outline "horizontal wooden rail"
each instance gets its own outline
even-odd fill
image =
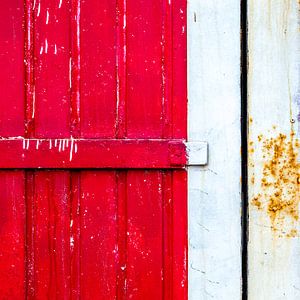
[[[137,168],[184,168],[187,163],[186,146],[183,140],[165,140],[117,139],[110,140],[100,139],[29,139],[19,137],[13,138],[0,139],[0,168],[69,168]]]

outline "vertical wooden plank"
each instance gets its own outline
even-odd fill
[[[117,260],[117,296],[116,298],[121,300],[126,299],[127,295],[127,170],[122,171],[116,171],[116,181],[117,185],[116,190],[116,195],[118,204],[117,227],[117,246],[118,250],[116,254]]]
[[[116,1],[111,1],[107,0],[103,1],[91,0],[93,1],[82,1],[81,6],[81,107],[81,122],[82,136],[94,138],[99,137],[113,137],[115,133],[116,107],[117,100],[116,87],[117,89],[116,66],[116,24],[117,20],[116,15],[117,10]]]
[[[173,134],[173,138],[187,138],[187,113],[188,109],[187,104],[187,68],[188,70],[187,61],[187,0],[167,1],[173,5],[172,26],[172,54],[172,70],[172,75],[169,79],[172,83],[172,112]]]
[[[81,227],[81,215],[80,217],[81,210],[80,206],[81,200],[81,191],[80,176],[81,172],[79,170],[71,172],[70,189],[71,198],[70,199],[70,265],[71,269],[70,271],[71,281],[70,285],[71,291],[71,299],[80,299],[80,271],[80,251],[81,243],[80,239]]]
[[[162,299],[163,295],[162,287],[163,263],[162,259],[163,255],[162,204],[162,176],[160,172],[156,171],[143,171],[128,171],[127,184],[127,294],[128,299],[158,299]]]
[[[0,237],[1,241],[0,246],[0,294],[2,299],[24,299],[25,293],[25,247],[25,222],[24,173],[21,171],[6,171],[0,171]]]
[[[0,35],[0,97],[2,100],[0,103],[0,136],[23,136],[24,132],[24,57],[24,35],[23,26],[24,4],[22,0],[18,0],[16,1],[2,1],[0,5],[0,28],[2,28]]]
[[[162,39],[164,38],[162,34],[162,10],[163,0],[159,0],[152,2],[145,0],[137,1],[131,0],[127,2],[127,49],[127,84],[126,88],[127,102],[127,136],[133,138],[139,137],[150,138],[159,138],[162,134],[162,85],[164,80],[162,70]]]
[[[70,214],[69,192],[70,186],[69,177],[69,173],[64,171],[36,171],[29,179],[27,186],[31,191],[28,195],[27,201],[30,206],[27,210],[28,225],[27,226],[27,243],[29,247],[27,251],[27,266],[30,272],[27,272],[28,288],[28,296],[34,298],[56,298],[67,299],[70,295]]]
[[[69,0],[54,1],[46,0],[34,1],[35,5],[34,10],[34,59],[35,65],[34,74],[35,96],[34,94],[33,112],[35,124],[35,133],[37,137],[65,137],[70,135],[70,92],[72,81],[71,38],[70,27],[71,27],[70,14],[71,5]]]
[[[209,164],[204,167],[190,167],[188,171],[189,227],[189,299],[193,300],[204,299],[241,299],[241,212],[240,177],[241,173],[240,146],[240,25],[240,1],[236,0],[222,1],[223,0],[203,1],[190,0],[188,7],[188,94],[189,101],[188,130],[188,140],[193,141],[207,141],[209,145]]]
[[[249,157],[248,165],[249,169],[249,245],[248,249],[249,257],[249,299],[299,299],[300,293],[299,254],[299,202],[300,198],[299,185],[299,107],[300,103],[299,82],[300,43],[299,20],[299,1],[295,0],[281,1],[272,0],[268,1],[256,1],[250,0],[248,4],[248,10],[249,34],[248,38],[249,52],[248,98],[249,124],[249,143],[248,147]]]
[[[187,172],[182,170],[179,171],[173,171],[172,178],[173,207],[173,228],[172,232],[173,246],[172,244],[173,250],[173,298],[169,299],[180,300],[188,300],[188,280],[187,276],[188,260],[188,240],[187,207]]]
[[[117,217],[116,184],[116,179],[115,172],[111,171],[81,171],[81,203],[80,207],[81,221],[81,231],[80,236],[81,248],[80,256],[81,292],[80,296],[84,299],[116,299],[116,281],[117,277],[116,266],[118,250],[117,243]]]

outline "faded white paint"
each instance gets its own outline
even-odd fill
[[[299,185],[295,182],[285,183],[278,173],[272,178],[266,178],[271,184],[268,188],[262,188],[263,169],[265,164],[271,161],[275,153],[274,145],[269,145],[271,138],[278,140],[279,134],[286,135],[285,145],[289,142],[291,132],[295,132],[294,142],[299,133],[297,101],[300,106],[299,93],[299,63],[300,59],[299,0],[287,0],[283,1],[273,0],[249,0],[248,4],[249,38],[249,84],[248,88],[249,110],[249,198],[250,202],[249,211],[249,290],[249,300],[280,299],[296,300],[300,298],[300,282],[299,259],[300,255],[299,222],[292,218],[284,208],[272,214],[275,219],[270,218],[270,204],[277,190],[273,184],[276,180],[284,196],[279,194],[278,201],[285,199],[292,188],[293,192],[290,200],[296,204],[296,211],[298,210],[299,196]],[[280,160],[282,170],[287,171],[291,166],[287,164],[289,154],[286,148]],[[294,166],[292,171],[293,175],[287,175],[291,181],[299,171],[299,167]],[[299,147],[294,144],[294,151],[297,152]]]
[[[217,299],[222,300],[238,300],[241,296],[241,231],[240,160],[240,0],[212,0],[208,1],[190,0],[188,4],[188,65],[189,125],[189,141],[207,141],[209,145],[209,164],[204,167],[189,167],[189,284],[189,300]]]

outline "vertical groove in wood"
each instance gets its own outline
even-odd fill
[[[80,137],[80,68],[81,64],[80,55],[80,12],[81,8],[80,4],[80,0],[72,0],[72,4],[71,11],[72,9],[71,22],[71,55],[70,59],[71,77],[72,84],[71,85],[71,131],[71,135],[75,137]]]
[[[173,42],[172,45],[172,60],[174,64],[170,78],[172,78],[172,110],[173,124],[177,124],[173,128],[173,132],[172,136],[175,138],[187,138],[187,33],[187,0],[175,0],[177,1],[172,1],[173,5],[172,9],[173,13],[172,30],[171,34]]]
[[[172,184],[172,171],[162,171],[162,189],[163,193],[162,198],[163,233],[163,250],[162,254],[163,260],[163,299],[168,300],[173,299],[173,247],[173,207]]]
[[[25,97],[26,101],[25,110],[25,137],[34,137],[34,129],[35,107],[35,97],[34,74],[34,15],[33,10],[34,8],[32,4],[32,0],[26,0],[25,5],[25,39],[24,52],[25,74]]]
[[[117,299],[119,300],[126,299],[126,287],[127,265],[127,204],[127,171],[116,171],[116,199],[118,204],[117,213],[117,218],[118,222],[117,227],[118,232],[117,241],[117,251],[116,255],[117,259]]]
[[[26,214],[26,272],[26,299],[30,299],[35,297],[34,274],[35,276],[34,259],[34,233],[35,229],[34,212],[34,194],[35,184],[34,175],[34,171],[25,171],[25,192]]]
[[[116,78],[116,113],[115,132],[116,138],[122,138],[126,137],[127,125],[126,102],[126,63],[127,59],[126,46],[127,35],[126,24],[126,15],[127,11],[126,10],[127,0],[117,0],[116,17],[116,73],[117,71]]]
[[[188,279],[187,275],[188,253],[188,248],[187,219],[187,172],[182,170],[175,171],[172,171],[172,187],[171,185],[173,203],[172,210],[172,226],[173,230],[170,234],[174,242],[172,244],[172,280],[173,278],[172,285],[173,296],[172,300],[188,300]]]
[[[80,171],[72,171],[70,177],[70,185],[71,197],[70,202],[71,200],[70,207],[70,253],[71,265],[70,263],[71,269],[70,273],[71,275],[71,289],[70,293],[71,295],[71,299],[79,299],[81,295],[80,294],[80,250],[81,246],[80,237],[81,222],[80,197],[81,193],[80,188]]]
[[[162,4],[163,5],[162,10],[163,10],[162,19],[162,37],[161,41],[162,49],[162,57],[161,55],[162,72],[161,76],[162,84],[162,138],[168,138],[172,137],[172,98],[172,77],[173,63],[172,56],[173,52],[172,49],[173,45],[172,30],[172,18],[173,2],[168,0],[164,0]]]

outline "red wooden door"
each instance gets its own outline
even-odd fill
[[[101,0],[9,0],[0,3],[0,154],[0,299],[187,299],[187,280],[186,261],[187,257],[186,174],[184,167],[186,162],[184,141],[186,137],[186,4],[184,0]]]

